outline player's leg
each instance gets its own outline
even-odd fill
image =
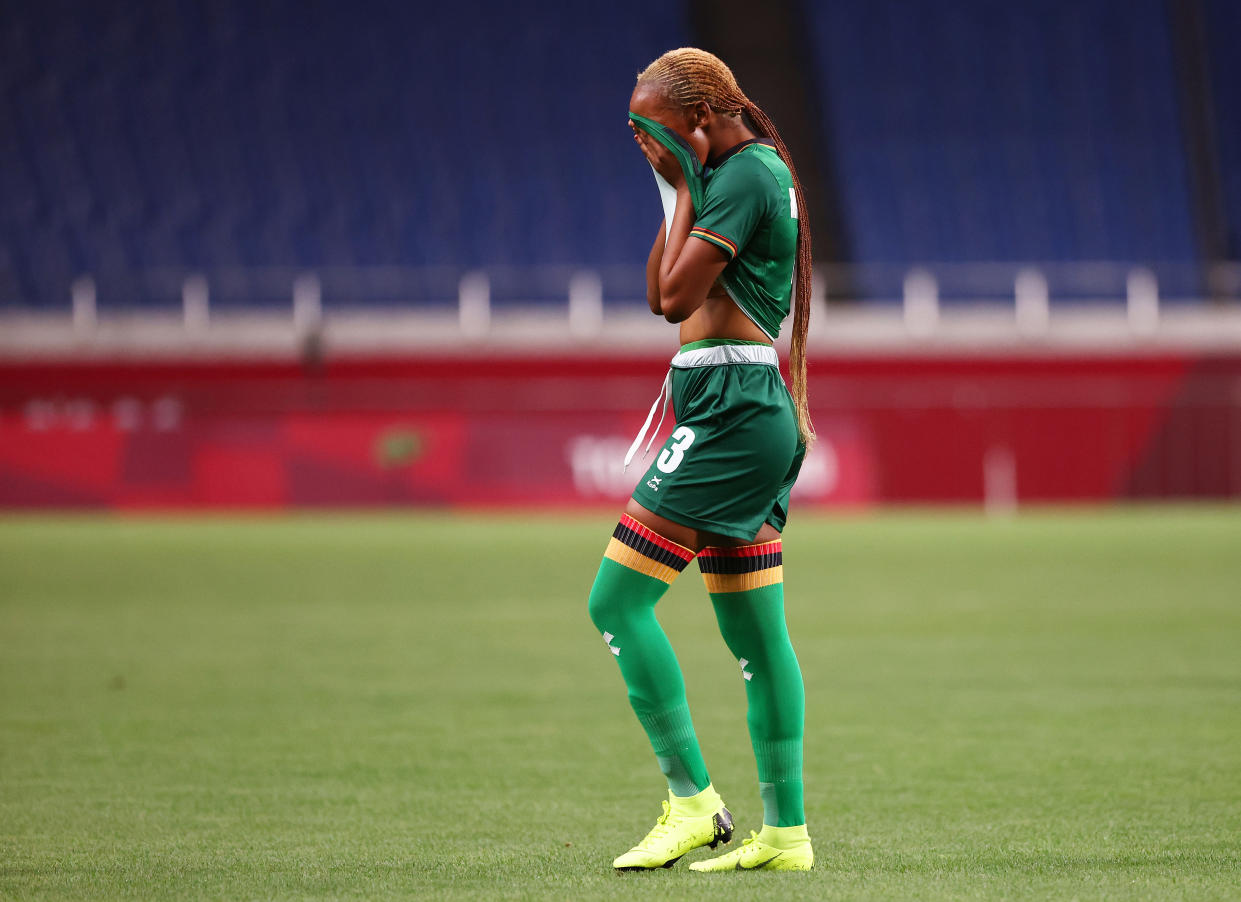
[[[705,547],[699,553],[699,565],[714,606],[721,633],[740,666],[748,701],[747,719],[756,760],[764,815],[763,829],[730,854],[691,865],[694,870],[731,870],[738,869],[808,870],[813,864],[813,853],[805,823],[802,770],[802,744],[804,720],[804,690],[800,669],[787,629],[784,610],[782,544],[778,533],[768,525],[752,545],[733,547]]]
[[[685,531],[631,502],[630,511],[682,539],[681,543],[657,531],[626,512],[610,540],[590,594],[589,613],[620,667],[633,709],[648,736],[670,789],[663,816],[643,841],[613,862],[618,869],[669,867],[690,849],[730,841],[732,830],[731,818],[711,783],[690,717],[681,670],[672,648],[655,615],[655,605],[694,555],[696,540],[692,530]]]
[[[766,519],[797,442],[787,394],[775,365],[686,365],[680,352],[672,363],[670,389],[678,424],[636,485],[624,520],[611,544],[591,599],[592,617],[602,633],[616,637],[611,643],[630,691],[630,697],[670,781],[669,809],[648,838],[615,866],[653,867],[666,858],[671,861],[698,845],[731,839],[731,818],[710,783],[693,730],[679,667],[653,612],[666,587],[704,543],[703,536],[721,531],[750,540]],[[613,624],[619,622],[627,629],[638,652],[629,660],[630,651]],[[794,432],[773,436],[772,425],[787,419]],[[730,409],[730,416],[720,417],[721,405]],[[690,836],[690,818],[699,825]]]

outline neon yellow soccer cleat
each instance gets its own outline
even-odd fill
[[[800,830],[804,836],[789,844],[790,848],[778,848],[765,842],[754,831],[738,848],[719,857],[691,863],[691,870],[702,872],[745,870],[758,870],[807,871],[813,868],[814,856],[809,837],[805,835],[803,826]]]
[[[720,843],[729,843],[733,833],[732,816],[713,789],[709,788],[691,799],[682,799],[670,796],[671,802],[663,801],[663,814],[652,829],[640,843],[614,860],[613,867],[619,870],[643,870],[659,868],[670,868],[685,854],[704,845],[713,849]]]

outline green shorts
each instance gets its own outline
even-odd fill
[[[634,490],[632,498],[648,510],[679,524],[746,541],[752,540],[765,522],[782,531],[787,519],[790,493],[806,452],[800,439],[793,401],[780,373],[775,349],[763,343],[713,339],[684,345],[671,363],[671,397],[677,425]]]

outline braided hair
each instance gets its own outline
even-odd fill
[[[729,67],[712,53],[694,48],[679,48],[663,54],[638,75],[637,83],[653,85],[673,104],[682,108],[704,101],[717,114],[746,117],[759,135],[772,141],[790,172],[794,186],[799,220],[797,237],[794,292],[794,318],[790,350],[790,374],[800,437],[809,445],[815,435],[808,408],[806,362],[806,341],[811,302],[812,270],[812,251],[810,225],[802,186],[787,147],[771,119],[743,93]]]

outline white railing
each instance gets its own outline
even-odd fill
[[[405,322],[407,339],[438,344],[507,338],[522,324],[534,339],[559,334],[576,341],[609,340],[628,330],[635,338],[660,322],[646,312],[644,268],[636,264],[591,268],[569,266],[425,267],[327,267],[313,271],[274,267],[230,268],[198,271],[154,270],[111,277],[87,273],[68,285],[63,310],[24,309],[0,297],[0,351],[22,351],[24,342],[78,346],[165,343],[229,347],[231,342],[300,343],[327,332],[363,347],[370,340],[399,342],[393,322]],[[1189,264],[1142,265],[1105,262],[1036,264],[817,265],[814,282],[817,316],[811,339],[920,343],[942,341],[1037,342],[1082,335],[1088,322],[1095,335],[1111,339],[1156,339],[1177,332],[1168,323],[1197,323],[1190,331],[1217,342],[1241,341],[1241,263],[1199,267]]]

